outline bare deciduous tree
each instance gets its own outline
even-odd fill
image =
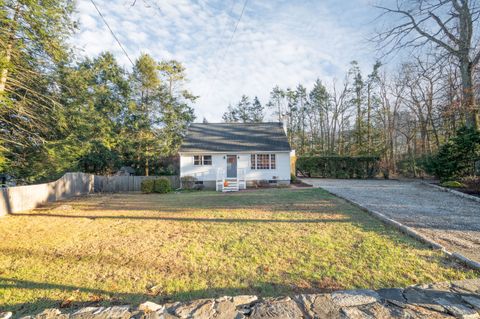
[[[473,78],[474,70],[480,60],[480,51],[478,45],[479,35],[474,32],[479,22],[480,6],[477,0],[405,0],[397,2],[396,7],[384,7],[378,6],[383,12],[383,16],[398,17],[394,25],[378,34],[377,39],[387,50],[387,54],[405,47],[421,48],[432,45],[441,50],[447,55],[455,58],[461,73],[463,109],[467,114],[466,123],[469,127],[479,127],[479,110],[475,100]]]

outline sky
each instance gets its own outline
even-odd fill
[[[193,106],[198,122],[205,118],[210,122],[218,122],[230,103],[236,104],[243,94],[253,97],[258,96],[263,105],[267,102],[271,89],[277,85],[282,88],[295,87],[300,83],[310,89],[317,77],[328,86],[335,81],[342,82],[351,60],[357,60],[365,73],[369,71],[375,59],[375,45],[368,40],[373,34],[375,25],[374,21],[378,13],[373,7],[371,0],[251,0],[170,0],[94,0],[101,12],[133,61],[142,53],[148,53],[158,61],[176,59],[185,65],[188,81],[183,85],[194,94],[200,96]],[[112,52],[123,67],[130,68],[131,64],[101,19],[90,0],[77,0],[76,18],[79,22],[79,29],[72,40],[78,56],[95,56],[104,51]]]

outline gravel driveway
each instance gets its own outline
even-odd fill
[[[441,191],[418,182],[383,180],[343,180],[321,179],[302,179],[303,181],[316,187],[320,187],[332,193],[355,202],[365,207],[379,212],[399,222],[412,228],[446,247],[450,252],[457,252],[480,263],[480,203],[446,192]]]

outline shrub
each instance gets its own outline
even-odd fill
[[[170,192],[172,190],[170,181],[168,179],[164,178],[159,178],[154,180],[154,192],[156,193],[160,193],[162,194]]]
[[[475,162],[480,159],[480,132],[472,128],[463,127],[457,131],[457,135],[441,147],[436,155],[432,159],[427,168],[432,171],[435,175],[443,181],[466,176],[471,176],[475,174]]]
[[[295,174],[291,174],[291,183],[296,183],[297,182],[297,178]]]
[[[461,179],[462,184],[466,186],[464,187],[475,193],[480,193],[480,176],[471,176],[469,177],[465,177]]]
[[[144,179],[146,180],[142,180],[141,185],[141,191],[144,193],[153,193],[154,189],[154,185],[155,181],[152,179]]]
[[[182,189],[188,190],[192,190],[194,187],[197,180],[195,177],[191,176],[183,176],[185,177],[181,177],[181,181]]]
[[[195,184],[193,187],[194,190],[198,190],[199,191],[204,189],[206,187],[202,184]]]
[[[379,172],[379,157],[375,156],[360,156],[356,157],[342,156],[302,156],[297,158],[296,168],[302,175],[310,177],[339,178],[374,178]]]
[[[430,175],[434,175],[431,167],[432,159],[432,155],[427,155],[413,156],[407,155],[401,159],[397,163],[397,172],[401,175],[407,177],[423,177],[427,174]]]
[[[464,186],[463,184],[457,181],[446,181],[440,184],[440,185],[444,187],[453,188],[463,188]]]

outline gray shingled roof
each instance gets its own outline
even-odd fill
[[[281,123],[275,122],[269,122],[267,123],[197,123],[191,124],[188,130],[187,135],[180,149],[180,152],[228,152],[271,151],[290,151],[291,149]]]

